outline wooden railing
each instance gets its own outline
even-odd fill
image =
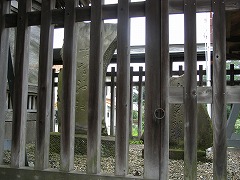
[[[54,8],[54,1],[42,0],[41,11],[31,12],[31,0],[18,1],[18,13],[10,15],[10,0],[1,0],[0,5],[0,73],[0,170],[2,179],[75,179],[79,178],[88,179],[140,179],[128,176],[128,162],[130,93],[130,75],[129,38],[130,34],[129,23],[131,17],[146,17],[146,81],[145,85],[146,95],[146,107],[144,162],[144,176],[139,178],[150,179],[168,179],[169,151],[168,129],[169,125],[168,109],[169,103],[184,103],[185,108],[189,110],[185,114],[185,151],[184,156],[185,168],[184,175],[185,179],[196,179],[197,150],[196,145],[196,111],[197,103],[211,103],[213,107],[213,130],[214,134],[213,153],[213,173],[214,179],[227,179],[226,118],[225,103],[240,103],[239,87],[226,87],[225,79],[226,53],[226,33],[225,10],[240,10],[239,0],[218,1],[190,0],[181,1],[177,0],[148,1],[136,3],[129,3],[129,0],[121,0],[117,5],[102,5],[102,0],[92,0],[89,7],[78,7],[74,0],[65,2],[65,9],[59,10]],[[103,82],[102,75],[102,27],[103,19],[118,19],[118,53],[116,105],[117,112],[116,117],[116,143],[115,176],[106,176],[101,174],[100,162],[101,126],[102,86]],[[89,95],[89,110],[87,146],[87,174],[74,173],[74,151],[75,107],[76,47],[77,27],[76,22],[91,21],[90,55],[89,64]],[[61,141],[61,171],[48,170],[50,121],[51,117],[52,77],[53,32],[55,24],[64,27],[63,72],[63,103]],[[25,164],[26,124],[28,84],[27,80],[28,68],[30,26],[40,26],[40,46],[39,69],[37,117],[36,134],[35,164],[34,168],[22,168]],[[213,10],[213,66],[212,87],[197,87],[196,54],[196,12],[205,12]],[[185,70],[185,87],[169,88],[169,46],[168,15],[174,13],[185,13],[185,50],[184,54]],[[9,44],[8,37],[10,27],[16,27],[17,31],[16,43],[15,78],[15,85],[13,109],[13,120],[11,158],[11,166],[3,166],[3,144],[6,102],[7,70],[7,61]]]

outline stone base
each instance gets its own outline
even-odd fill
[[[184,150],[182,149],[170,149],[169,152],[169,159],[178,160],[184,160]],[[206,162],[207,160],[206,156],[206,152],[204,151],[198,150],[197,153],[197,160],[202,162]],[[142,158],[144,158],[144,149],[142,149]]]
[[[114,137],[102,136],[101,139],[101,156],[104,157],[115,157],[115,139]],[[77,134],[75,134],[75,149],[74,153],[80,155],[86,155],[87,153],[87,135]],[[54,133],[50,133],[50,147],[49,152],[52,153],[56,153],[60,154],[60,144],[61,134],[56,132]]]
[[[35,112],[28,112],[27,114],[27,118],[26,131],[27,129],[26,136],[26,143],[34,143],[36,139],[36,117],[37,113]],[[5,140],[11,140],[12,138],[12,111],[8,111],[6,114],[5,129]]]

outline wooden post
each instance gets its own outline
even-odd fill
[[[52,107],[51,109],[52,91],[52,78],[53,52],[53,34],[54,26],[50,23],[52,23],[51,15],[51,11],[55,6],[55,0],[51,1],[47,0],[42,0],[41,15],[41,20],[40,43],[39,61],[38,84],[38,102],[37,111],[36,136],[36,140],[35,163],[35,169],[39,170],[43,170],[48,168],[49,160],[49,147],[50,131],[51,113]]]
[[[193,179],[197,179],[197,59],[196,36],[196,0],[184,0],[184,33],[185,31],[184,38],[185,36],[184,45],[184,59],[185,65],[184,72],[184,114],[185,118],[184,125],[184,179],[192,180]]]
[[[143,84],[142,80],[143,74],[143,67],[139,67],[139,80],[138,84],[139,82],[138,87],[138,139],[140,139],[142,134],[142,106],[143,102],[142,104],[143,100],[143,89],[142,84]]]
[[[183,66],[181,65],[179,65],[179,72],[178,70],[179,76],[180,76],[184,74],[183,70]]]
[[[111,70],[111,107],[110,122],[110,135],[113,136],[114,134],[114,127],[115,111],[115,72],[116,74],[115,69],[115,67],[112,67]]]
[[[92,174],[96,174],[100,173],[101,169],[100,159],[101,153],[100,155],[101,143],[101,126],[103,105],[102,101],[103,71],[103,65],[102,42],[103,25],[102,16],[102,10],[103,0],[91,0],[91,18],[90,41],[90,48],[89,71],[89,90],[88,113],[88,119],[87,152],[87,173]]]
[[[118,58],[117,63],[117,98],[116,103],[117,107],[116,128],[116,158],[115,175],[119,175],[124,176],[128,174],[128,163],[129,141],[129,106],[130,84],[130,30],[129,7],[129,0],[118,0],[118,22],[117,31],[118,43],[117,47],[118,52],[117,57]]]
[[[225,1],[220,1],[214,0],[212,5],[213,7],[213,56],[213,89],[213,110],[212,114],[213,126],[213,176],[215,180],[220,180],[227,179],[227,156],[226,133],[226,124],[227,120],[226,111],[226,55],[226,32],[225,9]]]
[[[199,72],[198,70],[199,74],[198,72],[199,78],[199,86],[203,86],[203,73],[204,75],[203,69],[203,65],[199,65]]]
[[[5,127],[5,112],[7,108],[6,100],[7,84],[7,70],[8,60],[9,40],[9,30],[5,28],[5,20],[4,15],[9,13],[10,11],[10,1],[4,0],[0,1],[0,48],[1,46],[0,53],[0,73],[1,71],[0,80],[1,84],[0,93],[0,100],[1,98],[0,105],[0,165],[4,164],[3,163],[3,155],[4,145]],[[12,101],[9,101],[9,105],[10,103]]]
[[[170,77],[174,76],[173,75],[173,58],[170,57]]]
[[[146,81],[145,79],[146,84],[145,88],[146,92],[145,107],[145,119],[144,148],[144,178],[149,179],[168,179],[168,170],[169,148],[169,105],[168,101],[169,93],[168,95],[169,77],[169,56],[168,23],[168,0],[160,1],[152,1],[148,0],[146,3]]]
[[[230,64],[230,85],[233,86],[234,86],[234,64]]]
[[[75,22],[76,17],[75,8],[77,5],[77,1],[75,0],[65,2],[64,30],[64,38],[63,61],[63,104],[61,132],[62,132],[61,137],[61,170],[65,171],[69,171],[73,170],[74,166],[74,147],[75,125],[75,112],[76,90],[76,62],[77,30],[77,25]]]
[[[51,87],[52,85],[51,98],[51,110],[50,125],[50,132],[55,132],[55,79],[56,69],[52,69],[52,83]]]
[[[28,85],[28,77],[29,55],[29,42],[30,28],[28,27],[28,23],[27,12],[31,11],[31,0],[23,0],[18,3],[17,34],[16,43],[15,68],[14,93],[13,112],[12,137],[11,161],[11,166],[17,168],[21,167],[25,165],[25,153],[26,131],[27,107]]]
[[[159,157],[160,155],[159,170],[159,179],[163,179],[164,180],[169,179],[168,175],[169,155],[169,78],[170,74],[169,70],[170,68],[169,53],[169,0],[162,0],[161,3],[161,47],[160,74],[160,108],[161,108],[165,111],[162,115],[163,117],[161,121],[160,130],[161,135]]]
[[[154,116],[154,112],[160,105],[160,70],[159,72],[160,66],[160,33],[161,35],[160,28],[160,1],[152,1],[148,0],[146,3],[146,40],[145,53],[146,51],[145,58],[145,89],[146,93],[145,106],[145,119],[144,142],[144,178],[149,179],[159,179],[159,160],[160,162],[159,153],[159,144],[161,144],[160,131],[159,133],[160,125],[159,121]]]
[[[130,106],[129,111],[130,109],[129,114],[129,139],[132,139],[132,133],[133,117],[133,67],[130,67],[130,103],[129,108]]]

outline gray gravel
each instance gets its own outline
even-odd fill
[[[129,156],[129,174],[136,176],[142,176],[144,167],[144,160],[141,156],[143,147],[143,145],[130,145]],[[228,149],[228,180],[240,180],[240,149]],[[208,155],[209,162],[198,162],[197,170],[198,178],[200,180],[209,180],[213,179],[212,162],[211,163],[212,157],[211,151]],[[174,180],[180,179],[184,179],[183,176],[184,168],[184,164],[183,160],[169,160],[169,179]],[[114,158],[110,157],[101,157],[101,167],[102,173],[107,174],[114,174],[114,170],[115,162]],[[75,169],[81,172],[86,172],[86,155],[75,155],[75,161],[74,165]],[[55,154],[50,154],[49,165],[52,169],[53,168],[59,169],[60,165],[60,158],[59,154],[53,153]],[[34,145],[27,146],[28,155],[28,159],[30,166],[34,166]],[[4,160],[6,164],[10,164],[10,152],[6,150]]]

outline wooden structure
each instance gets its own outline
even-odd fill
[[[185,179],[196,179],[196,103],[213,103],[214,155],[213,165],[214,179],[227,179],[226,128],[226,114],[225,107],[226,103],[240,103],[240,87],[226,87],[225,79],[226,49],[226,24],[225,11],[240,11],[240,4],[238,0],[219,1],[215,0],[211,1],[203,0],[192,1],[166,0],[159,1],[149,0],[145,2],[131,3],[127,0],[119,0],[119,5],[104,5],[102,0],[91,0],[91,7],[82,7],[74,0],[66,1],[64,9],[54,9],[55,1],[41,0],[41,11],[31,11],[32,5],[31,0],[19,0],[18,14],[9,14],[10,6],[10,0],[1,0],[0,5],[0,83],[0,171],[1,179],[64,179],[164,179],[168,179],[168,157],[169,153],[168,140],[168,119],[169,103],[184,103],[186,108],[191,110],[185,110]],[[144,166],[144,177],[128,177],[128,163],[129,93],[130,76],[129,59],[129,17],[146,16],[146,108]],[[101,97],[102,81],[102,19],[113,19],[118,17],[118,55],[117,84],[117,120],[116,143],[116,159],[115,176],[105,176],[100,174],[100,147],[101,111],[102,101]],[[76,50],[77,22],[91,20],[91,38],[89,86],[89,122],[87,166],[87,174],[81,174],[73,171],[74,157],[74,116],[76,73]],[[48,169],[49,145],[49,129],[51,106],[51,100],[52,74],[52,53],[53,29],[55,24],[65,27],[65,44],[63,52],[63,110],[62,114],[63,122],[61,133],[61,171],[53,171]],[[28,52],[29,40],[29,26],[37,26],[38,24],[41,28],[38,93],[38,107],[35,164],[34,168],[24,168],[25,152],[27,97]],[[195,18],[196,12],[204,12],[213,10],[213,86],[198,88],[196,76],[196,39]],[[186,79],[185,88],[169,88],[169,64],[168,17],[169,13],[185,13],[185,59]],[[13,135],[10,166],[3,165],[3,143],[5,108],[6,110],[7,60],[9,44],[8,37],[8,30],[11,26],[17,28],[15,69],[15,87],[13,109]]]

